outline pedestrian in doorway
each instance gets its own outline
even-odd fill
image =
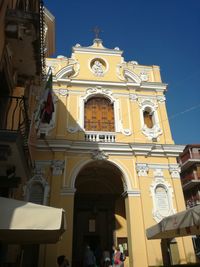
[[[106,249],[103,251],[102,258],[102,263],[103,267],[106,267],[111,266],[111,262],[110,253],[108,249]]]
[[[96,260],[93,252],[90,247],[91,246],[86,246],[85,252],[84,255],[84,262],[83,266],[86,267],[95,267],[96,263]]]
[[[121,252],[119,247],[117,247],[114,252],[113,257],[114,265],[112,266],[117,267],[123,267],[124,265],[124,264],[121,257]]]
[[[69,262],[66,258],[65,255],[61,255],[57,257],[57,263],[59,267],[69,267]]]

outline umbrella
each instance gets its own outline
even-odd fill
[[[170,239],[172,238],[185,236],[192,235],[200,235],[200,205],[194,207],[167,217],[163,219],[157,224],[147,229],[146,228],[146,233],[147,239]]]
[[[63,209],[60,209],[31,203],[17,200],[0,197],[0,240],[7,243],[26,244],[35,244],[56,243],[66,228],[66,224],[65,213]]]

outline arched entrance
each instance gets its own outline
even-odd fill
[[[74,218],[73,241],[73,267],[81,267],[82,265],[84,252],[86,245],[89,245],[96,255],[97,261],[102,251],[106,249],[111,250],[113,244],[117,243],[116,236],[117,238],[117,232],[122,231],[126,231],[124,224],[126,220],[124,198],[121,196],[124,191],[122,179],[123,177],[122,172],[113,164],[107,161],[100,160],[94,161],[87,164],[83,167],[76,178],[75,186],[76,190],[74,206]]]

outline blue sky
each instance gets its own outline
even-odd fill
[[[163,82],[168,84],[168,90],[166,94],[167,101],[166,102],[171,128],[173,138],[176,144],[189,144],[200,143],[200,0],[125,0],[121,1],[117,0],[103,0],[99,1],[91,0],[78,0],[74,1],[60,0],[44,0],[45,5],[56,18],[56,52],[54,56],[63,55],[70,57],[72,46],[78,43],[83,46],[87,46],[91,45],[94,38],[94,34],[92,30],[95,26],[99,26],[103,31],[100,36],[103,41],[104,46],[108,48],[113,48],[117,46],[124,51],[123,55],[126,61],[136,60],[139,64],[150,65],[159,65],[161,69],[161,73]]]

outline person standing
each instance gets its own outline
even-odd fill
[[[96,261],[93,251],[90,249],[90,246],[86,246],[86,249],[84,255],[84,260],[83,264],[84,262],[84,267],[95,267]]]
[[[114,265],[112,266],[116,267],[120,267],[124,266],[123,262],[121,260],[121,252],[119,247],[117,247],[114,252],[113,257]]]
[[[69,267],[69,262],[66,258],[65,255],[61,255],[57,257],[57,263],[59,267]]]
[[[103,267],[106,267],[111,265],[111,262],[110,253],[108,249],[106,249],[103,251],[102,258],[102,263]]]

